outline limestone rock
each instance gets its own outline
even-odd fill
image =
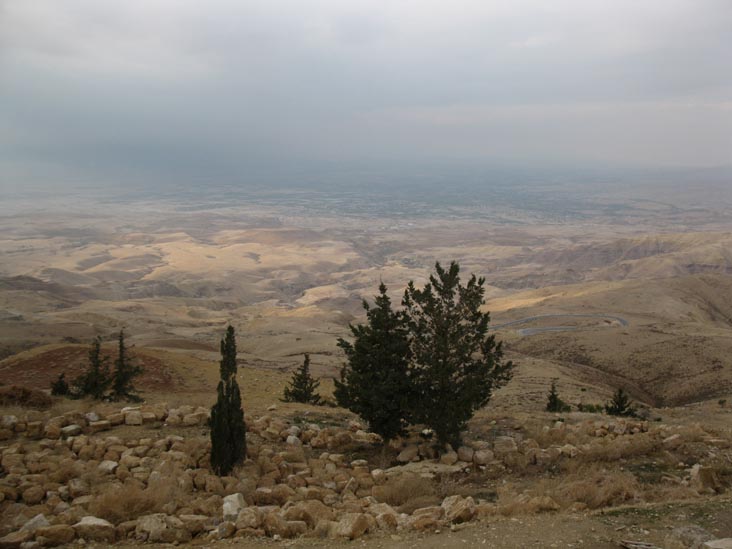
[[[258,507],[244,507],[239,513],[236,519],[236,526],[237,530],[241,530],[250,528],[253,529],[258,528],[262,523],[262,513]]]
[[[691,487],[701,494],[709,493],[710,494],[718,493],[723,491],[723,487],[714,469],[697,464],[692,467],[690,478],[690,483]]]
[[[236,521],[240,511],[246,506],[246,501],[241,493],[235,493],[227,496],[223,498],[222,513],[224,521]]]
[[[419,452],[419,448],[415,445],[410,445],[400,452],[396,459],[401,463],[406,463],[414,461],[418,459]]]
[[[452,523],[458,523],[467,522],[471,520],[475,514],[475,503],[472,497],[468,497],[466,498],[459,495],[454,495],[445,498],[441,505],[445,512],[445,518]]]
[[[497,436],[494,442],[494,450],[495,454],[499,455],[503,455],[511,453],[519,450],[513,437],[507,436]]]
[[[29,520],[21,527],[21,531],[26,531],[32,533],[36,532],[40,528],[50,526],[49,522],[43,514],[38,514]]]
[[[21,545],[28,541],[32,538],[32,533],[25,531],[15,531],[17,532],[12,532],[1,538],[0,539],[0,549],[19,549]]]
[[[369,515],[362,513],[345,513],[337,523],[331,535],[333,537],[344,537],[352,540],[361,536],[375,526],[375,519]]]
[[[45,496],[45,491],[41,486],[35,485],[23,491],[22,496],[23,501],[28,505],[33,505],[37,504],[41,502]]]
[[[473,462],[475,452],[473,448],[466,446],[460,446],[457,451],[458,459],[465,462],[469,463]]]
[[[477,465],[486,465],[494,460],[494,454],[491,450],[487,449],[481,449],[475,451],[473,458],[473,462]]]
[[[64,524],[59,524],[40,528],[35,532],[36,539],[43,547],[51,547],[70,543],[75,539],[76,535],[75,531],[71,526]]]
[[[172,543],[177,542],[188,542],[191,538],[191,534],[179,518],[160,513],[143,516],[138,518],[135,530],[136,536],[143,541],[152,542]]]
[[[106,520],[91,516],[85,516],[77,523],[73,527],[77,536],[84,539],[91,541],[110,542],[114,542],[116,537],[116,531],[114,526]]]
[[[192,536],[195,536],[205,531],[212,522],[212,518],[204,515],[183,514],[178,517]]]

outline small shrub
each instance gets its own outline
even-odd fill
[[[607,414],[615,416],[634,417],[638,414],[630,399],[622,388],[619,388],[614,394],[610,402],[607,403],[605,407]]]
[[[546,411],[556,413],[568,412],[571,411],[571,406],[566,403],[559,397],[558,392],[556,386],[556,380],[552,380],[550,391],[547,398]]]
[[[312,377],[310,373],[310,361],[309,354],[305,353],[303,363],[295,372],[288,387],[284,388],[283,399],[284,402],[296,402],[316,405],[321,404],[321,398],[316,392],[320,382]]]
[[[577,406],[578,411],[582,412],[591,413],[604,413],[604,406],[601,404],[590,404],[578,403]]]
[[[94,499],[90,507],[90,511],[93,515],[117,524],[128,520],[132,520],[144,515],[161,512],[167,503],[178,501],[181,495],[180,490],[173,479],[167,478],[149,486],[145,489],[133,484],[126,484],[115,488],[107,489]]]
[[[0,405],[5,406],[20,406],[25,408],[44,409],[51,407],[53,401],[49,395],[42,391],[35,389],[31,389],[21,386],[12,385],[10,386],[4,386],[0,387]]]
[[[57,379],[57,380],[51,383],[51,394],[54,396],[65,396],[69,395],[69,386],[65,379],[65,373],[61,373]]]

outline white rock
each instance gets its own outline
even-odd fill
[[[247,506],[242,493],[237,493],[226,496],[223,500],[222,511],[224,521],[236,521],[240,511]]]

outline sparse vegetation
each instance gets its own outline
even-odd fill
[[[237,365],[236,359],[237,353],[234,327],[229,326],[225,336],[220,345],[221,358],[220,363],[220,379],[217,389],[217,400],[211,410],[210,424],[211,452],[210,461],[212,469],[219,475],[227,475],[244,460],[246,453],[246,431],[239,387],[236,379]]]
[[[317,391],[320,384],[318,380],[314,379],[310,373],[310,359],[309,354],[305,353],[302,365],[295,371],[289,384],[284,390],[283,401],[288,402],[294,402],[317,405],[321,404],[322,400]]]

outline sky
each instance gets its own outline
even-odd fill
[[[0,0],[0,182],[63,181],[88,180],[114,184],[137,180],[241,181],[333,166],[424,168],[432,163],[528,166],[539,171],[545,165],[629,166],[668,167],[729,165],[732,158],[732,2],[728,0],[266,0]]]

